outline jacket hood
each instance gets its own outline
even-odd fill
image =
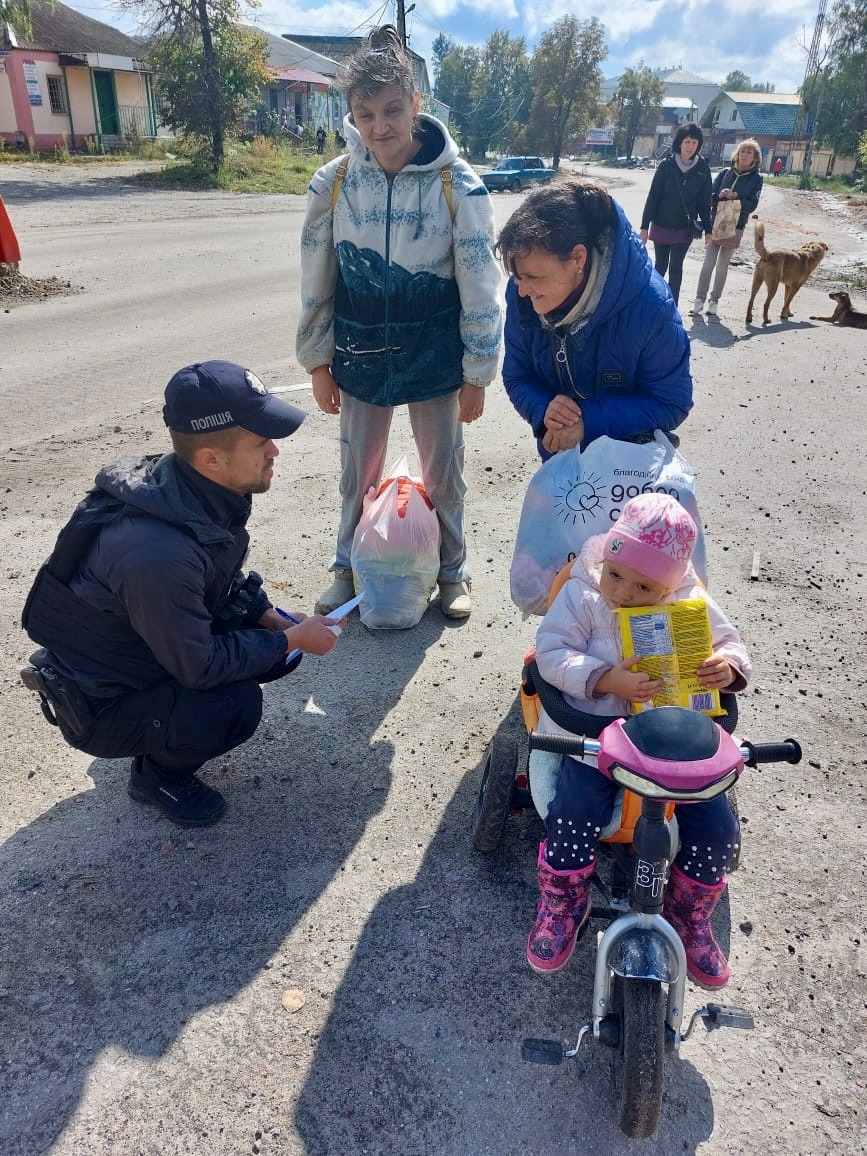
[[[203,545],[233,541],[233,532],[244,526],[252,509],[251,497],[238,495],[208,480],[171,453],[161,455],[140,456],[130,455],[122,457],[104,467],[96,477],[96,487],[133,510],[176,526],[190,534]]]
[[[432,170],[439,170],[453,163],[459,157],[459,148],[444,125],[434,117],[424,113],[417,115],[414,136],[424,136],[426,144],[437,151],[433,159],[420,164],[415,161],[410,162],[400,171],[405,172],[424,172]],[[364,143],[360,134],[347,114],[344,120],[344,131],[352,160],[375,167],[379,167],[376,159]],[[429,149],[425,148],[423,153],[428,154]]]

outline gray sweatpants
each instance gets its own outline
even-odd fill
[[[710,301],[718,302],[722,294],[725,284],[732,255],[737,250],[730,248],[722,248],[713,241],[706,248],[704,259],[700,273],[695,297],[703,303],[707,297],[712,275],[713,275],[713,286],[710,293]]]
[[[463,426],[459,419],[459,390],[440,398],[408,404],[408,414],[420,461],[423,485],[438,515],[441,535],[439,581],[458,582],[468,577],[464,533],[464,445]],[[336,552],[331,568],[349,570],[352,541],[362,510],[364,496],[371,486],[378,487],[384,471],[393,408],[368,404],[341,391],[340,434],[341,464],[340,490],[342,505]]]

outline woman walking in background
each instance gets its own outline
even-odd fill
[[[708,235],[711,231],[711,178],[709,166],[700,153],[703,142],[703,131],[694,123],[678,128],[672,143],[672,156],[665,159],[656,169],[642,215],[640,234],[642,241],[653,240],[656,271],[667,278],[674,300],[678,302],[684,258],[693,239],[697,239],[692,221]]]
[[[763,180],[760,170],[761,154],[758,142],[751,138],[741,142],[732,159],[731,166],[722,170],[713,181],[711,205],[712,217],[716,218],[720,202],[737,201],[740,207],[734,231],[727,236],[716,239],[711,233],[705,236],[705,257],[699,277],[695,301],[690,314],[701,315],[712,277],[713,283],[706,311],[709,316],[718,316],[718,303],[723,291],[732,254],[739,247],[747,220],[757,207],[763,186]]]

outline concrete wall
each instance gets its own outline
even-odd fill
[[[95,135],[96,130],[93,97],[91,87],[90,70],[83,67],[68,67],[66,71],[69,93],[71,119],[76,141],[83,144],[82,137]]]
[[[16,119],[12,96],[9,72],[6,67],[8,58],[0,58],[0,136],[7,137],[14,134],[16,130]]]

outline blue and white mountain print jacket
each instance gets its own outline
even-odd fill
[[[389,179],[347,117],[344,124],[350,154],[347,169],[333,213],[332,202],[339,157],[318,170],[311,182],[301,244],[301,309],[296,344],[297,359],[307,371],[328,364],[340,389],[367,403],[389,406],[441,397],[468,383],[484,387],[496,377],[501,336],[500,271],[493,253],[493,215],[488,192],[474,170],[458,157],[458,146],[438,119],[422,114],[417,121],[422,147],[414,160]],[[454,220],[443,190],[442,171],[451,166]]]

